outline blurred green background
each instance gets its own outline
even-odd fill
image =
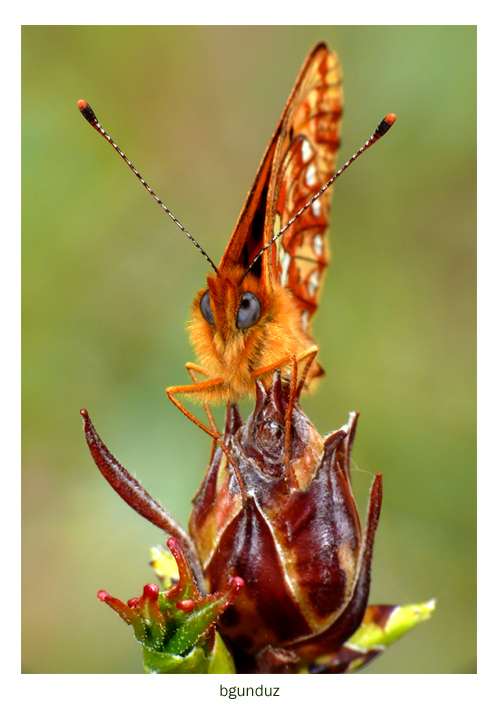
[[[313,397],[302,399],[303,407],[322,434],[344,425],[350,409],[362,412],[354,452],[354,477],[363,513],[372,473],[384,472],[384,501],[375,550],[371,599],[372,603],[407,603],[437,597],[435,617],[395,645],[366,671],[373,673],[471,673],[475,671],[476,595],[475,430],[476,29],[472,26],[350,27],[49,27],[30,26],[22,30],[23,241],[23,668],[30,673],[141,672],[141,654],[132,634],[95,595],[100,588],[124,600],[139,595],[144,584],[155,579],[148,564],[150,546],[165,541],[164,535],[131,511],[102,479],[91,459],[83,437],[79,408],[86,407],[106,445],[184,525],[208,461],[209,439],[168,402],[165,386],[189,383],[183,364],[194,357],[184,330],[193,294],[203,285],[207,264],[144,190],[117,155],[78,114],[77,99],[87,98],[102,124],[160,196],[217,264],[231,233],[261,157],[305,57],[315,42],[324,38],[339,55],[344,75],[345,105],[341,162],[350,157],[389,111],[399,115],[393,130],[335,184],[331,236],[332,259],[314,329],[327,375]]]

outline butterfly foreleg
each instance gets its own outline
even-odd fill
[[[318,346],[314,346],[301,353],[297,356],[297,363],[302,363],[302,372],[300,380],[297,387],[297,397],[299,397],[306,381],[307,377],[318,351]]]
[[[191,378],[195,384],[200,383],[195,373],[199,373],[205,376],[209,376],[208,371],[194,363],[188,362],[185,365],[185,366]],[[203,406],[207,415],[208,422],[210,427],[213,432],[216,432],[220,435],[216,425],[211,411],[209,406],[205,402]],[[213,445],[216,444],[214,440]]]
[[[176,394],[193,395],[204,391],[216,389],[225,382],[220,378],[190,385],[183,385],[166,388],[167,395],[173,403],[184,415],[216,441],[226,456],[233,469],[239,484],[243,500],[246,498],[245,490],[242,478],[238,468],[228,448],[222,438],[217,429],[213,430],[204,424],[193,414],[177,399]]]
[[[319,349],[315,345],[296,355],[288,355],[271,364],[253,371],[252,376],[258,378],[266,374],[278,370],[288,363],[291,365],[293,372],[293,360],[295,360],[297,367],[297,375],[298,373],[298,365],[300,365],[301,376],[296,387],[296,396],[299,397],[312,364]]]
[[[192,372],[196,372],[203,375],[208,377],[210,376],[208,370],[196,364],[191,362],[186,362],[185,367],[188,371],[195,382],[197,381],[193,376]]]

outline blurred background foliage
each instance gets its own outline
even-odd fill
[[[86,407],[106,445],[185,526],[208,460],[210,440],[168,402],[164,387],[189,381],[182,364],[194,357],[184,330],[192,297],[204,282],[206,262],[150,198],[121,160],[77,112],[77,99],[87,98],[105,128],[173,212],[218,263],[262,155],[307,52],[322,38],[339,54],[345,81],[342,163],[368,138],[385,114],[395,112],[399,120],[386,138],[350,169],[335,186],[331,236],[332,261],[314,328],[326,377],[313,397],[303,399],[303,408],[323,434],[345,424],[350,409],[362,412],[353,456],[356,487],[363,513],[372,473],[384,472],[384,504],[375,550],[371,603],[405,603],[438,598],[434,618],[393,647],[367,671],[389,673],[462,673],[475,671],[476,592],[475,419],[476,32],[473,26],[238,27],[25,26],[22,39],[23,289],[23,665],[26,672],[141,672],[141,655],[132,635],[95,596],[101,587],[122,600],[138,595],[154,576],[148,564],[149,547],[166,538],[126,507],[98,474],[85,445],[78,409]]]

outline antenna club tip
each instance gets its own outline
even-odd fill
[[[79,110],[86,120],[93,126],[97,128],[97,119],[92,109],[86,100],[82,99],[78,101],[78,106]]]
[[[396,120],[396,114],[389,114],[384,118],[378,126],[373,136],[373,142],[385,135],[385,134],[389,130]]]

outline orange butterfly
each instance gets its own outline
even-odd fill
[[[323,43],[318,43],[308,55],[263,158],[232,236],[218,268],[160,200],[101,126],[87,102],[80,100],[79,109],[87,120],[111,143],[155,199],[192,241],[212,266],[214,273],[207,276],[207,286],[197,294],[192,307],[192,317],[188,330],[201,365],[185,364],[195,384],[167,388],[167,395],[182,412],[216,440],[226,450],[207,406],[223,401],[234,402],[254,394],[256,378],[268,387],[277,368],[292,382],[290,405],[294,396],[324,372],[316,361],[317,347],[310,333],[310,322],[316,310],[324,270],[328,263],[327,232],[332,182],[353,160],[385,133],[395,120],[394,114],[385,118],[369,141],[332,177],[339,144],[339,130],[342,107],[341,73],[336,55]],[[210,427],[204,426],[174,395],[183,395],[201,402],[207,411]],[[197,373],[207,378],[198,382]]]
[[[328,263],[327,232],[331,190],[327,191],[270,246],[272,239],[325,184],[332,175],[339,144],[339,127],[342,110],[342,94],[340,68],[336,56],[323,44],[318,44],[307,57],[264,156],[234,231],[218,268],[207,276],[207,286],[197,294],[192,309],[192,317],[188,330],[201,367],[188,362],[188,369],[202,373],[208,380],[193,385],[167,388],[167,395],[180,406],[173,395],[180,394],[211,404],[223,401],[235,402],[254,394],[257,376],[267,388],[277,367],[286,374],[290,373],[292,355],[302,367],[302,380],[308,385],[323,372],[315,360],[317,347],[310,334],[310,321],[317,307],[324,269]]]

